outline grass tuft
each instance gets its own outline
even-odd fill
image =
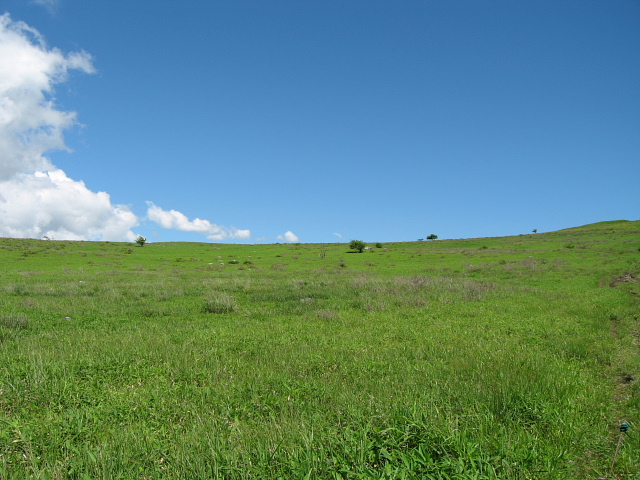
[[[29,319],[27,315],[23,314],[5,314],[0,317],[0,325],[8,329],[21,330],[27,329],[29,326]]]
[[[237,309],[237,303],[234,297],[223,293],[216,292],[208,295],[204,304],[204,310],[206,313],[221,314],[234,313]]]

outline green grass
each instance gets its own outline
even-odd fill
[[[0,479],[79,479],[182,478],[271,479],[640,479],[640,282],[640,222],[617,221],[552,232],[509,237],[384,244],[362,253],[350,253],[348,244],[234,245],[179,243],[134,244],[0,239]],[[613,463],[623,421],[630,425]]]

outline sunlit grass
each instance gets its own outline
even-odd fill
[[[520,479],[638,478],[640,459],[637,440],[627,436],[611,470],[621,421],[636,429],[640,423],[638,282],[613,282],[624,274],[639,277],[639,222],[626,222],[544,234],[499,238],[387,244],[362,253],[348,253],[348,245],[264,245],[148,244],[143,248],[123,244],[0,240],[0,417],[0,478],[399,478]]]

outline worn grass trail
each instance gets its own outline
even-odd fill
[[[230,478],[342,478],[527,479],[640,478],[638,432],[640,428],[640,324],[639,320],[640,222],[607,222],[564,231],[514,237],[387,244],[360,254],[348,252],[348,245],[263,245],[149,244],[143,247],[121,244],[0,239],[0,478]],[[631,425],[612,467],[622,421]]]

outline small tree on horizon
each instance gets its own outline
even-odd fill
[[[136,243],[141,247],[143,247],[147,240],[146,239],[146,238],[140,235],[139,235],[136,240]]]
[[[363,241],[357,240],[352,240],[349,245],[350,249],[357,251],[358,253],[362,253],[366,246],[366,245]]]
[[[434,234],[430,234],[427,238],[427,240],[433,240],[438,239],[438,235]]]

